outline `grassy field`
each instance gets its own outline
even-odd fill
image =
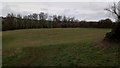
[[[119,61],[118,60],[118,45],[120,44],[112,44],[104,43],[100,42],[104,37],[106,33],[110,31],[110,29],[104,29],[86,28],[53,28],[49,29],[29,29],[23,30],[5,31],[3,32],[3,36],[2,40],[3,46],[3,66],[28,66],[26,65],[35,66],[117,66]]]

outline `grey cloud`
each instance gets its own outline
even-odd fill
[[[49,11],[48,10],[47,8],[41,8],[41,10],[45,11]]]
[[[8,5],[7,5],[3,7],[2,10],[2,16],[6,16],[8,12],[9,13],[13,12],[15,11],[12,11]]]
[[[4,3],[4,5],[2,6],[4,6],[2,10],[3,10],[3,16],[7,14],[6,13],[10,12],[17,13],[15,14],[19,13],[23,15],[30,14],[30,13],[34,13],[34,12],[36,13],[43,12],[53,15],[55,14],[60,15],[64,15],[72,17],[75,17],[80,19],[93,20],[98,20],[103,18],[107,18],[109,16],[105,15],[104,7],[105,9],[109,4],[113,3],[111,2],[88,2],[84,3],[86,2],[45,2],[47,3],[43,2],[32,2],[28,3],[30,2],[21,3],[17,2],[18,3]],[[18,9],[20,10],[17,10]]]
[[[19,12],[19,10],[15,11],[10,8],[11,7],[7,5],[3,7],[2,10],[2,16],[7,16],[8,13],[12,13],[16,14],[27,15],[31,13],[32,12],[26,11]]]

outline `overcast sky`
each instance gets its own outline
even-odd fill
[[[3,6],[0,6],[0,10],[2,10],[2,13],[0,13],[0,16],[6,16],[8,12],[9,13],[12,12],[16,14],[21,13],[19,14],[25,15],[29,14],[36,13],[44,12],[49,14],[50,15],[54,15],[54,14],[58,15],[62,15],[62,16],[64,15],[77,18],[77,19],[82,20],[98,20],[108,18],[114,19],[110,17],[109,13],[108,13],[103,9],[108,7],[114,2],[110,1],[112,2],[14,2],[10,1],[12,2],[3,2],[1,5]]]
[[[118,2],[120,0],[0,0],[0,2]]]

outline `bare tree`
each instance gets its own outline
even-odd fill
[[[58,22],[60,22],[62,20],[62,16],[59,15],[58,18]]]
[[[8,17],[14,17],[16,16],[12,13],[8,13],[7,16]]]
[[[117,21],[119,21],[120,17],[120,10],[119,6],[120,8],[119,3],[117,4],[115,3],[109,8],[104,9],[106,10],[113,14],[117,16]]]
[[[28,19],[28,16],[26,15],[22,17],[24,18],[22,19]]]
[[[34,20],[38,20],[38,15],[36,13],[32,13],[34,14],[32,15]]]
[[[53,21],[57,22],[56,21],[58,20],[57,15],[53,15]]]
[[[111,13],[115,15],[116,15],[117,19],[116,25],[112,30],[112,31],[106,34],[105,40],[111,41],[120,42],[120,1],[118,4],[114,3],[110,8],[104,9]]]
[[[67,21],[67,17],[65,16],[63,16],[63,22],[66,23]]]
[[[28,15],[28,19],[33,19],[33,17],[30,13],[30,15]]]
[[[23,17],[19,14],[17,14],[17,18],[21,18],[20,19]]]
[[[45,16],[45,13],[41,12],[39,15],[39,20],[44,20]]]

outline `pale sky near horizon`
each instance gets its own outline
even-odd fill
[[[108,7],[114,2],[118,2],[118,0],[115,1],[115,0],[95,0],[99,2],[97,2],[93,2],[93,0],[89,1],[91,0],[83,0],[87,2],[69,2],[71,1],[67,2],[43,2],[42,3],[43,0],[39,0],[40,1],[42,2],[39,2],[37,2],[38,0],[29,0],[30,1],[24,0],[27,2],[19,2],[21,0],[18,0],[18,3],[17,0],[15,3],[15,0],[5,0],[1,2],[3,3],[1,4],[0,5],[3,5],[1,6],[0,7],[0,11],[1,9],[2,13],[0,13],[0,16],[6,16],[8,12],[9,13],[12,12],[16,14],[21,13],[19,14],[25,15],[29,14],[36,13],[44,12],[49,14],[50,15],[54,15],[54,14],[58,15],[62,15],[62,16],[64,15],[77,18],[77,19],[82,20],[98,20],[108,18],[112,18],[110,19],[115,20],[103,9]],[[34,2],[29,2],[32,1]],[[78,0],[74,0],[76,1]],[[102,1],[100,2],[98,1]]]
[[[0,0],[0,2],[118,2],[120,0]]]

